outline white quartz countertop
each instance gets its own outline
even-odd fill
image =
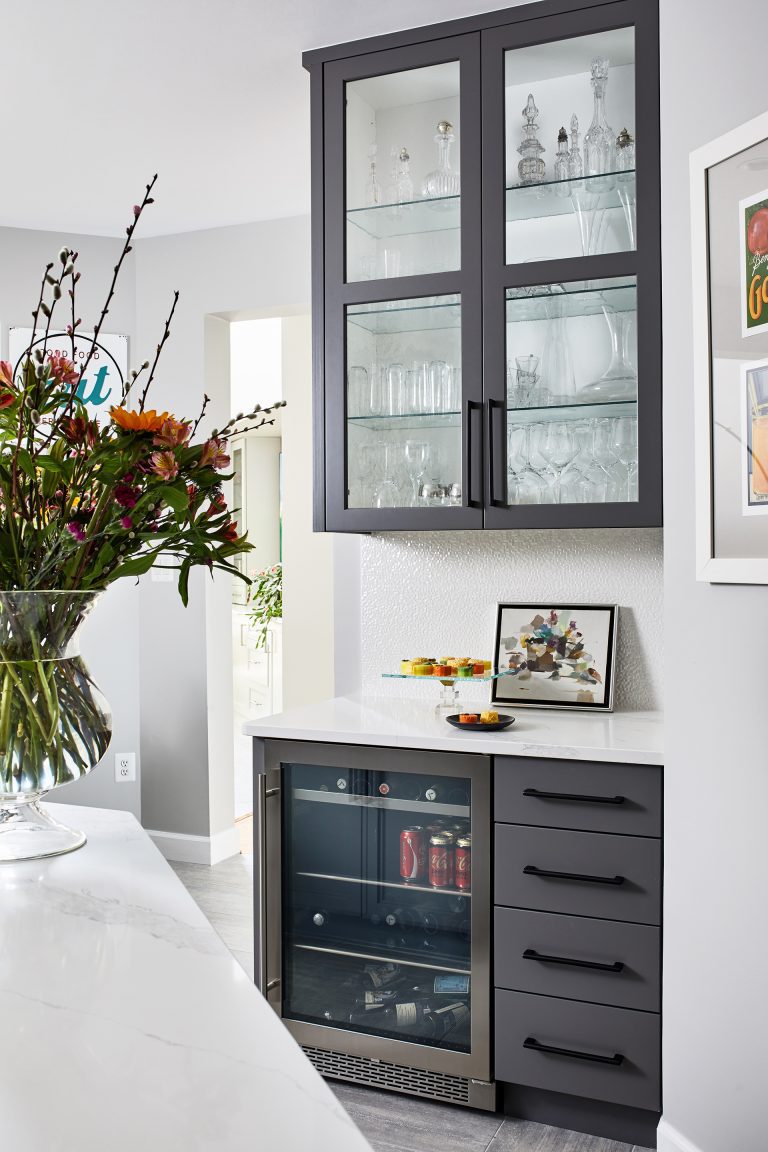
[[[661,712],[618,712],[610,714],[586,714],[515,708],[499,705],[499,710],[516,715],[516,723],[502,732],[462,731],[450,726],[443,716],[438,716],[431,702],[384,697],[346,695],[244,724],[245,733],[256,737],[400,747],[513,756],[525,756],[655,765],[663,763],[663,728]]]
[[[370,1152],[369,1146],[283,1025],[229,953],[133,815],[66,805],[49,805],[59,819],[88,833],[88,844],[73,854],[32,862],[0,865],[0,1144],[8,1152],[241,1152],[245,1149],[286,1152]]]

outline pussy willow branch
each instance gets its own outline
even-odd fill
[[[81,382],[94,354],[97,341],[106,318],[115,292],[117,280],[123,263],[126,257],[131,250],[131,240],[136,227],[146,206],[153,202],[151,194],[158,177],[156,173],[146,188],[145,194],[135,214],[133,220],[126,230],[126,237],[121,254],[113,270],[113,274],[107,297],[100,316],[93,333],[90,350],[80,371],[80,380]]]
[[[166,320],[162,337],[156,348],[155,356],[150,369],[149,375],[141,395],[139,407],[140,412],[144,411],[147,396],[154,377],[157,366],[163,347],[170,335],[170,327],[180,295],[178,290],[176,290],[173,297],[173,301],[170,312]]]

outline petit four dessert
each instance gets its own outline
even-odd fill
[[[465,713],[459,715],[459,719],[460,723],[465,724],[474,724],[478,722],[478,715],[474,713]]]
[[[499,717],[498,712],[491,710],[487,710],[480,713],[480,723],[487,724],[495,724],[499,722]]]
[[[459,664],[457,668],[457,676],[461,678],[470,678],[473,674],[473,666],[469,664]]]

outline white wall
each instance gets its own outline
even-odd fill
[[[139,747],[138,625],[140,596],[134,582],[121,579],[104,594],[84,628],[82,652],[95,679],[113,708],[113,736],[111,746],[103,761],[90,776],[55,791],[56,801],[124,809],[140,814],[140,782],[116,784],[114,777],[114,752],[136,752],[139,775]],[[3,359],[8,355],[8,327],[29,326],[44,266],[66,245],[79,251],[78,267],[83,275],[77,287],[84,330],[92,330],[102,307],[122,240],[6,228],[0,230],[0,324]],[[128,258],[104,331],[129,335],[129,355],[140,362],[144,354],[134,356],[135,308],[134,266]]]
[[[768,645],[767,588],[705,585],[694,579],[694,519],[688,158],[689,151],[766,110],[765,48],[768,18],[763,0],[661,0],[661,108],[665,425],[665,596],[667,743],[665,781],[664,1116],[659,1146],[665,1152],[689,1148],[674,1139],[677,1131],[703,1152],[764,1152],[766,1145],[765,1091],[768,1080],[768,998],[765,986],[768,927],[766,908],[768,780],[765,729],[765,652]]]
[[[232,740],[231,635],[231,596],[230,577],[214,580],[199,573],[190,583],[190,604],[186,611],[179,603],[174,584],[141,581],[141,684],[144,775],[142,788],[144,826],[161,831],[217,837],[228,835],[233,821],[232,762],[228,744]],[[229,357],[207,317],[249,311],[280,315],[309,310],[309,221],[305,217],[145,240],[137,248],[137,329],[140,342],[149,346],[155,340],[174,287],[182,292],[171,339],[166,346],[154,402],[178,412],[196,412],[204,387],[213,398],[206,427],[222,426],[229,414]],[[293,399],[296,407],[309,411],[309,379]],[[221,346],[221,356],[206,359],[206,334]],[[173,675],[157,655],[161,649],[172,655]],[[209,700],[209,682],[217,686]]]

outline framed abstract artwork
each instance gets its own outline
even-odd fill
[[[519,706],[609,712],[613,710],[616,639],[618,608],[614,606],[588,605],[514,604],[498,604],[494,653],[496,666],[511,673],[492,681],[491,702]]]
[[[696,573],[699,580],[715,583],[768,583],[768,114],[754,119],[692,153],[690,161],[692,238],[692,296],[694,320],[694,418],[696,443]]]

